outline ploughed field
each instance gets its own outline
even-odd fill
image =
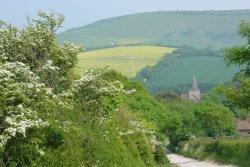
[[[84,70],[84,68],[87,69],[95,67],[102,67],[109,66],[110,68],[120,72],[128,77],[134,77],[138,71],[139,72],[142,69],[147,66],[151,66],[155,65],[157,61],[161,59],[166,53],[170,53],[175,49],[173,48],[168,47],[150,46],[127,46],[125,47],[119,47],[103,49],[85,52],[78,55],[78,63],[76,69],[76,73],[81,74]]]

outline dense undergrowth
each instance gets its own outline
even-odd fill
[[[208,159],[215,160],[222,163],[229,164],[234,164],[243,167],[248,167],[250,163],[249,155],[250,153],[250,142],[249,138],[219,138],[217,139],[207,139],[193,140],[180,143],[180,153],[186,156],[195,158],[203,160],[204,159]]]

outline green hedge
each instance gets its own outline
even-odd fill
[[[237,165],[241,167],[249,167],[250,165],[250,138],[222,138],[218,139],[204,139],[194,140],[183,142],[179,144],[179,152],[184,155],[187,156],[200,159],[211,159],[221,163],[228,164],[233,164]]]

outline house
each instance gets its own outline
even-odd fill
[[[242,120],[238,118],[235,119],[236,127],[239,133],[243,135],[250,135],[250,117],[246,118],[248,119]]]

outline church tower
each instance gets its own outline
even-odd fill
[[[198,87],[198,86],[195,76],[193,76],[193,80],[191,88],[188,93],[188,99],[190,99],[196,101],[200,101],[201,99],[201,92],[199,88]]]

